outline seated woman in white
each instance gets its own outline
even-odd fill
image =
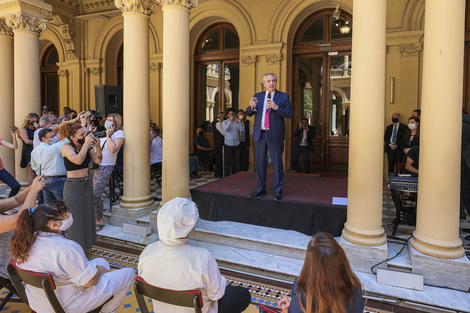
[[[10,250],[19,267],[26,270],[52,274],[57,288],[55,292],[58,299],[64,309],[67,313],[81,313],[90,311],[100,306],[112,296],[115,297],[104,305],[101,312],[116,312],[133,282],[135,274],[134,270],[129,268],[122,269],[111,272],[107,261],[101,258],[88,261],[82,248],[75,242],[62,237],[61,233],[69,228],[74,221],[64,202],[55,200],[41,205],[36,209],[32,208],[25,210],[19,215],[15,232],[11,240]],[[27,285],[26,292],[31,309],[39,313],[54,312],[45,295],[43,290]]]

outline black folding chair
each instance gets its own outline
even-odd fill
[[[0,298],[1,303],[0,304],[0,311],[2,310],[7,303],[8,302],[24,302],[19,298],[11,298],[15,295],[18,295],[18,293],[10,280],[6,278],[0,276],[0,289],[4,288],[8,290],[8,292],[5,298]]]
[[[137,276],[135,279],[134,290],[140,310],[144,313],[149,313],[144,297],[144,296],[165,303],[183,307],[194,308],[194,313],[202,313],[203,302],[202,295],[200,290],[189,290],[181,291],[165,289],[148,284],[143,278]]]
[[[29,306],[29,303],[26,294],[25,289],[22,283],[24,281],[25,283],[35,287],[43,289],[49,302],[56,313],[65,313],[65,312],[58,300],[56,296],[54,291],[56,287],[54,280],[51,274],[28,271],[22,269],[17,266],[13,260],[10,260],[10,264],[8,265],[7,270],[9,276],[13,284],[22,300]],[[86,313],[99,313],[104,305],[114,297],[112,295],[107,301],[100,306],[93,310]]]

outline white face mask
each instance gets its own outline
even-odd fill
[[[408,126],[409,129],[412,130],[416,129],[417,127],[418,126],[414,123],[409,123]]]
[[[70,213],[69,217],[67,219],[63,220],[61,226],[60,225],[59,230],[63,231],[67,231],[71,226],[73,224],[73,220],[72,213]]]
[[[106,128],[107,128],[114,125],[112,122],[108,121],[106,121],[104,125],[105,127]]]
[[[240,115],[237,117],[241,120],[245,119],[244,118],[244,115]]]

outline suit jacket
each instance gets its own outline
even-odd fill
[[[269,115],[269,122],[270,130],[268,133],[268,140],[276,142],[284,141],[285,137],[285,118],[293,118],[293,111],[288,94],[275,90],[273,101],[278,105],[278,110],[271,109]],[[253,134],[253,138],[254,142],[258,142],[261,135],[261,128],[262,114],[265,114],[264,107],[264,103],[266,92],[264,91],[254,95],[258,100],[256,107],[257,112],[254,112],[249,105],[246,109],[247,116],[255,115]]]
[[[470,167],[470,116],[463,114],[462,127],[462,147],[461,145],[462,152],[462,163],[465,159],[465,161],[468,167]]]
[[[390,143],[390,139],[392,135],[393,129],[393,125],[395,124],[391,124],[387,126],[384,137],[384,141],[385,143],[384,148],[384,152],[388,152],[391,149],[389,145]],[[401,142],[407,128],[406,124],[399,123],[399,127],[398,127],[396,144],[398,146],[400,142]]]
[[[314,152],[314,148],[312,140],[315,138],[316,127],[308,125],[307,138],[307,143],[308,147],[311,152]],[[299,147],[302,141],[303,131],[302,133],[303,128],[300,128],[298,125],[296,129],[294,132],[293,136],[296,137],[295,143],[295,147]]]

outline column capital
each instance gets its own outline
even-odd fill
[[[163,6],[168,5],[173,5],[180,6],[184,7],[188,9],[195,8],[198,4],[198,0],[156,0],[157,2]]]
[[[11,27],[13,31],[18,30],[24,30],[33,32],[39,34],[47,28],[47,20],[41,19],[35,17],[31,17],[20,13],[16,13],[18,14],[11,15],[6,18],[6,24]]]
[[[421,52],[423,48],[423,43],[421,42],[417,42],[415,43],[405,43],[399,44],[399,51],[401,54],[402,55],[420,55]]]
[[[157,10],[157,5],[158,3],[153,0],[114,0],[114,5],[124,13],[129,12],[134,12],[149,15],[156,12]]]
[[[256,60],[256,55],[246,55],[248,56],[243,56],[241,57],[241,61],[244,67],[245,66],[254,66],[256,64],[257,58]]]
[[[12,28],[8,26],[5,22],[0,22],[0,35],[11,36],[13,36]]]

